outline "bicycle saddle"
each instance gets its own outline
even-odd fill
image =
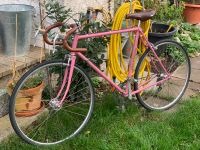
[[[128,14],[126,15],[126,19],[135,19],[143,21],[146,21],[150,19],[155,15],[156,11],[151,9],[146,9],[148,10],[143,10],[139,12],[136,12],[132,14]]]

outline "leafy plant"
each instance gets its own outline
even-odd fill
[[[40,85],[42,82],[43,81],[41,77],[40,76],[36,76],[32,78],[29,78],[25,83],[21,89],[24,90],[31,89],[29,88],[34,88]]]
[[[108,41],[109,41],[107,37],[95,37],[97,38],[92,38],[79,41],[78,46],[78,47],[83,48],[87,48],[87,50],[84,54],[91,59],[94,63],[96,65],[99,67],[103,63],[104,55],[101,53],[105,52],[105,50],[107,46]],[[99,23],[101,22],[89,22],[87,14],[80,14],[80,18],[77,20],[73,20],[78,24],[80,24],[79,34],[86,34],[100,32],[107,31],[108,27],[104,24]],[[68,18],[72,18],[73,15],[69,9],[66,12],[65,7],[64,7],[57,2],[52,3],[50,2],[46,5],[48,17],[54,21],[56,21],[54,22],[66,20]],[[53,54],[51,54],[50,59],[64,59],[65,55],[69,53],[68,51],[59,46],[56,47],[57,51]],[[78,64],[88,71],[92,71],[90,69],[85,62],[81,61],[77,61]],[[61,30],[61,32],[65,31],[66,27],[64,25],[60,30]],[[70,41],[67,42],[72,43],[73,39],[73,35],[69,40]]]
[[[30,78],[25,82],[21,88],[21,90],[25,90],[37,87],[38,86],[41,84],[43,80],[41,79],[43,79],[42,76],[38,76],[40,75],[36,76],[35,76],[31,78]],[[10,84],[7,86],[11,89],[13,89],[15,86],[17,82],[16,80],[14,81]]]
[[[87,50],[84,54],[88,57],[90,58],[90,60],[94,62],[94,64],[98,66],[99,68],[102,63],[103,63],[104,55],[103,53],[106,51],[107,43],[108,45],[109,38],[105,37],[95,37],[97,38],[93,38],[82,40],[78,43],[78,47],[82,47],[87,48]],[[86,24],[84,24],[84,23],[87,19],[85,15],[82,14],[81,19],[80,17],[80,22],[82,26],[81,30],[79,31],[81,35],[82,34],[94,33],[107,31],[108,29],[104,24],[100,24],[100,22],[90,22]],[[92,71],[86,66],[88,65],[84,62],[78,62],[78,64],[85,68],[88,71]]]
[[[176,36],[175,39],[179,42],[187,49],[190,56],[193,56],[193,54],[198,53],[200,52],[200,42],[199,44],[200,38],[200,30],[197,28],[191,25],[186,23],[181,23],[183,22],[183,18],[182,16],[184,7],[182,2],[178,3],[181,5],[177,6],[168,4],[161,4],[160,1],[156,0],[146,0],[145,3],[146,7],[148,8],[155,9],[156,11],[156,15],[154,16],[154,20],[157,21],[167,23],[169,23],[174,26],[178,29],[178,31],[175,36]],[[190,0],[181,0],[187,2],[192,1]]]
[[[60,4],[57,0],[50,0],[46,5],[46,7],[45,5],[47,17],[51,19],[52,21],[57,22],[62,22],[66,19],[72,18],[71,17],[72,10],[70,9],[65,10],[65,7],[61,5]]]
[[[104,56],[103,51],[104,53],[107,46],[109,40],[105,37],[94,37],[96,38],[92,38],[79,41],[77,47],[82,48],[87,48],[87,51],[83,53],[86,56],[97,66],[100,67],[100,66],[103,62]],[[106,24],[98,22],[90,21],[88,16],[86,15],[88,14],[80,14],[80,18],[78,20],[74,19],[75,23],[80,25],[79,28],[78,34],[86,34],[100,32],[107,31],[108,28],[107,28]],[[68,20],[68,18],[73,18],[73,14],[69,11],[65,11],[65,8],[57,2],[53,3],[48,3],[46,7],[48,7],[47,11],[49,11],[47,13],[50,19],[54,22],[66,20]],[[56,52],[50,54],[49,59],[60,59],[64,60],[66,55],[69,54],[69,51],[65,49],[61,46],[56,46]],[[89,73],[93,73],[91,69],[88,66],[86,62],[82,61],[81,62],[77,56],[77,64],[83,68]],[[51,68],[53,69],[49,71],[52,73],[59,74],[58,80],[57,81],[57,85],[60,85],[62,81],[61,79],[63,76],[60,71],[60,68],[56,67],[57,68]],[[47,98],[50,96],[49,95],[45,93],[49,93],[47,88],[45,88],[42,96]],[[69,44],[72,45],[73,38],[73,34],[68,40]],[[64,26],[59,30],[63,33],[66,29],[66,26]],[[73,90],[75,91],[79,89],[83,87],[80,85]],[[56,12],[51,10],[59,10],[59,14]]]
[[[94,77],[91,79],[94,86],[94,87],[98,87],[96,88],[100,87],[101,82],[98,77]]]
[[[175,20],[177,25],[183,21],[183,15],[182,17],[184,7],[181,3],[177,8],[177,6],[173,4],[173,5],[168,4],[170,3],[164,4],[163,5],[160,1],[156,0],[146,0],[145,2],[145,6],[146,8],[150,8],[156,10],[156,14],[153,19],[156,21],[166,22],[170,22]]]
[[[179,28],[179,32],[176,34],[176,38],[177,37],[179,41],[180,39],[179,43],[180,41],[184,47],[187,48],[188,52],[191,56],[196,53],[199,53],[200,51],[200,42],[199,44],[200,38],[200,29],[198,29],[198,28],[191,25],[187,23],[182,23]]]

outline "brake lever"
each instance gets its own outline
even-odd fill
[[[52,53],[55,53],[56,50],[55,49],[56,44],[55,44],[57,39],[59,38],[59,35],[58,32],[54,38],[53,43],[53,49]]]

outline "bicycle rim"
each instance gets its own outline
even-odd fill
[[[58,102],[54,100],[59,90],[63,80],[64,72],[67,66],[66,62],[60,61],[51,61],[39,65],[35,67],[26,73],[24,75],[18,82],[15,87],[11,98],[10,107],[10,117],[11,123],[13,127],[16,132],[22,139],[31,144],[38,145],[51,145],[60,143],[66,140],[70,139],[79,133],[87,123],[91,116],[93,110],[94,100],[94,93],[92,85],[90,80],[81,68],[75,65],[72,81],[68,95],[65,100],[63,105],[59,108],[56,108],[54,104]],[[26,89],[29,81],[39,76],[42,82],[38,84],[41,88],[36,93],[40,95],[29,94],[31,93]],[[33,103],[39,103],[36,101],[40,99],[39,106],[32,106]],[[61,92],[61,96],[63,96],[65,92]],[[33,114],[26,114],[30,111]],[[25,108],[29,105],[28,110]],[[66,89],[66,82],[64,89]],[[29,98],[33,98],[32,100]]]
[[[191,71],[190,61],[186,51],[184,49],[180,44],[174,41],[169,40],[165,40],[159,42],[155,45],[156,53],[169,74],[171,74],[170,78],[165,81],[155,85],[140,93],[137,93],[136,96],[138,100],[146,109],[153,110],[163,110],[168,109],[177,103],[182,97],[188,85],[189,80]],[[141,58],[138,63],[136,70],[135,78],[138,82],[134,86],[136,90],[143,88],[146,86],[154,84],[164,80],[167,78],[167,74],[161,66],[152,51],[148,49]],[[144,74],[140,74],[139,71],[143,65],[147,60],[151,65],[151,72],[149,76],[146,71]],[[143,79],[148,79],[147,82]]]

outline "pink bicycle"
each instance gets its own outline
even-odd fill
[[[69,37],[79,28],[75,25],[72,25],[70,30],[66,34],[63,40],[55,42],[58,45],[63,45],[66,49],[70,51],[70,55],[66,55],[65,60],[55,60],[44,62],[34,67],[24,74],[15,86],[10,102],[10,119],[13,127],[17,134],[24,140],[29,143],[37,145],[48,145],[57,144],[74,137],[83,129],[90,119],[93,110],[94,100],[94,90],[90,78],[83,69],[76,65],[76,58],[79,57],[84,61],[113,87],[125,97],[131,98],[135,95],[142,106],[151,110],[164,110],[169,108],[176,104],[182,97],[188,85],[191,69],[189,57],[185,49],[177,42],[170,40],[161,41],[155,44],[149,43],[140,26],[141,21],[145,21],[152,18],[155,13],[153,10],[144,10],[137,13],[127,15],[127,19],[137,19],[139,22],[138,26],[117,31],[113,31],[83,35],[74,34],[72,46],[67,42]],[[114,34],[128,33],[129,32],[135,35],[133,48],[131,52],[130,59],[128,65],[129,67],[127,80],[119,85],[114,82],[107,76],[87,58],[84,55],[85,48],[77,48],[77,45],[80,40],[98,37],[102,37]],[[40,95],[34,99],[40,99],[42,100],[41,104],[43,108],[40,112],[31,116],[21,117],[18,116],[17,100],[22,99],[21,89],[26,86],[26,83],[34,77],[39,77],[44,88],[40,90]],[[140,58],[135,69],[133,66],[134,59],[137,53],[138,39],[142,40],[146,47],[146,50]],[[47,38],[47,33],[56,27],[63,26],[63,23],[57,23],[45,29],[44,36],[46,43],[51,44],[54,43]],[[139,71],[143,69],[143,64],[148,62],[151,66],[149,75],[146,69],[142,75]]]

